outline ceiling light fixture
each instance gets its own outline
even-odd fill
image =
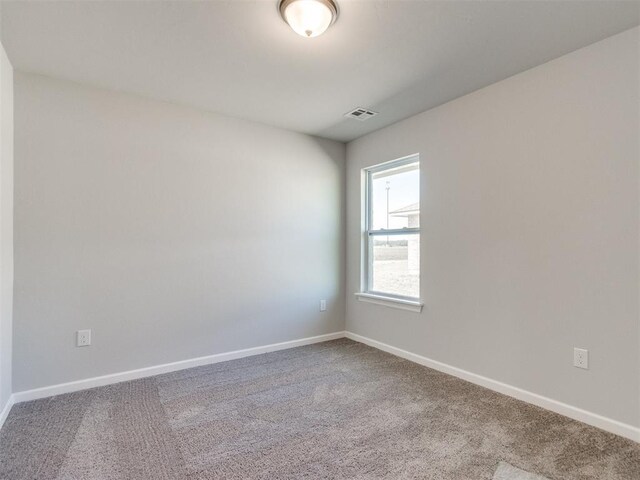
[[[315,37],[325,32],[336,20],[338,16],[338,8],[337,3],[333,0],[280,0],[279,7],[280,14],[285,21],[298,34],[305,37]]]

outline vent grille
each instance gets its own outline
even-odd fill
[[[354,119],[360,121],[366,121],[379,113],[377,112],[360,107],[359,107],[349,112],[344,115],[345,117]]]

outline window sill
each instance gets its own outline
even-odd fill
[[[424,304],[419,301],[401,299],[397,298],[368,293],[355,293],[355,295],[359,301],[381,305],[413,312],[420,313]]]

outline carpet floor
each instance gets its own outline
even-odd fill
[[[502,463],[552,479],[638,480],[640,476],[640,445],[617,436],[346,339],[333,341],[226,362],[15,405],[0,432],[0,478],[6,480],[227,479],[456,479],[491,480]]]

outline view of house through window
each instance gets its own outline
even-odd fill
[[[366,272],[366,292],[400,297],[419,298],[420,272],[420,198],[419,163],[417,155],[412,157],[381,165],[367,170],[367,193],[366,198],[367,208],[366,231],[367,251]]]

